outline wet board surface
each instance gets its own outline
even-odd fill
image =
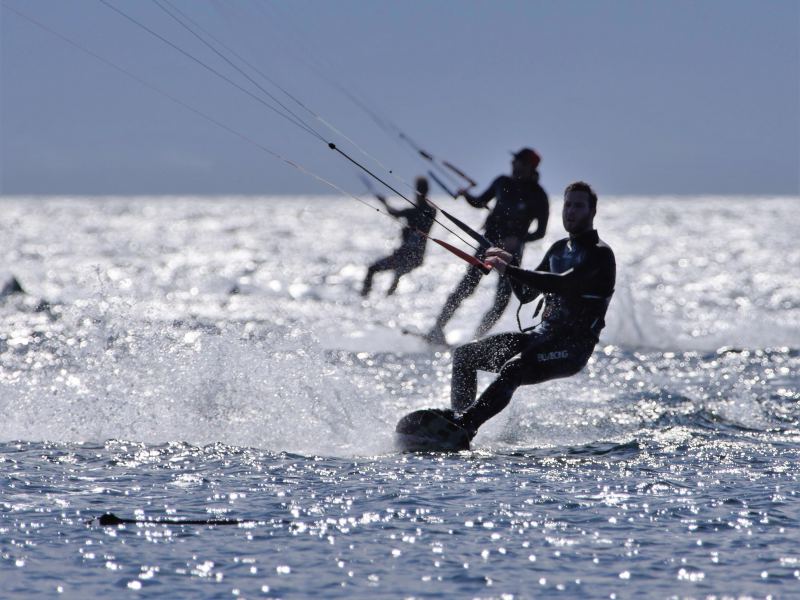
[[[421,409],[413,412],[403,417],[396,426],[395,441],[398,449],[405,452],[422,451],[453,451],[468,450],[470,439],[468,432],[453,421],[453,411],[448,409]]]

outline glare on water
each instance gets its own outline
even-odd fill
[[[797,493],[800,343],[800,252],[793,237],[800,226],[797,198],[601,198],[596,226],[618,256],[618,283],[603,336],[586,370],[574,377],[519,390],[509,408],[482,428],[470,454],[396,455],[390,435],[396,420],[411,409],[448,405],[451,351],[433,350],[401,328],[427,329],[465,268],[437,246],[429,248],[424,266],[403,278],[395,296],[383,296],[390,282],[379,275],[369,300],[357,295],[366,264],[395,248],[400,235],[396,224],[345,198],[192,198],[3,198],[2,264],[29,292],[0,301],[0,391],[3,482],[0,486],[0,579],[7,594],[119,595],[140,590],[166,597],[197,595],[284,597],[530,597],[561,592],[583,597],[790,595],[800,582]],[[447,331],[451,343],[467,341],[493,297],[496,275],[490,275],[456,315]],[[248,521],[235,527],[142,524],[103,528],[85,521],[108,511],[141,519],[230,517]],[[531,268],[562,231],[554,217],[544,243],[528,245],[523,263]],[[516,329],[513,304],[495,331]],[[453,205],[455,214],[473,222],[479,217],[467,207]]]

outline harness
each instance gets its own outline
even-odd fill
[[[613,289],[611,295],[605,296],[587,294],[581,295],[580,298],[588,300],[603,302],[602,310],[602,314],[593,320],[588,328],[595,338],[599,338],[599,334],[604,325],[604,321],[603,317],[610,303],[613,293]],[[519,331],[522,333],[526,333],[538,327],[541,323],[537,323],[525,328],[521,326],[520,312],[524,304],[520,303],[516,312],[516,319]],[[535,299],[537,303],[531,319],[535,319],[541,313],[545,303],[546,298],[546,294],[541,294]],[[585,313],[589,307],[584,306],[581,312]],[[585,315],[578,314],[575,319],[578,320]]]

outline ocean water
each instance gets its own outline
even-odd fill
[[[602,339],[586,369],[574,377],[520,389],[508,408],[480,430],[471,453],[401,454],[392,445],[396,419],[414,408],[448,405],[451,351],[431,349],[401,328],[426,330],[465,268],[441,248],[430,247],[424,266],[403,279],[395,296],[384,297],[390,275],[379,275],[369,300],[358,295],[366,264],[397,246],[398,224],[349,199],[321,197],[201,198],[0,198],[0,285],[15,275],[27,293],[0,297],[0,598],[57,597],[362,598],[800,598],[800,285],[800,198],[670,197],[601,198],[596,227],[618,256],[618,284]],[[459,310],[447,331],[452,345],[468,340],[495,293],[494,273]],[[562,236],[557,198],[547,238],[528,247],[524,265],[535,266],[548,244]],[[157,523],[164,519],[240,519],[234,526]],[[476,225],[483,214],[440,197],[439,203]],[[101,527],[96,518],[107,512],[143,523]],[[514,303],[494,331],[515,329]]]

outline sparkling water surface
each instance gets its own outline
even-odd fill
[[[0,298],[0,597],[519,598],[789,598],[800,597],[800,517],[798,470],[800,431],[800,198],[602,198],[596,225],[617,256],[619,277],[605,332],[587,368],[577,376],[519,390],[508,409],[481,428],[470,453],[401,455],[392,447],[392,426],[408,410],[448,404],[451,351],[431,349],[401,328],[428,329],[465,267],[439,247],[429,249],[425,265],[403,279],[395,296],[384,298],[390,276],[379,274],[369,300],[357,295],[366,264],[397,246],[397,225],[351,200],[332,198],[185,198],[3,198],[1,223],[2,283],[14,274],[28,293]],[[493,297],[496,275],[490,275],[447,328],[450,343],[467,342]],[[530,244],[523,264],[534,267],[547,245],[562,236],[557,201],[545,244]],[[163,519],[241,519],[238,525],[158,524]],[[95,519],[106,512],[145,522],[104,527]],[[479,211],[438,199],[470,223],[479,224]],[[514,303],[494,331],[516,329]]]

